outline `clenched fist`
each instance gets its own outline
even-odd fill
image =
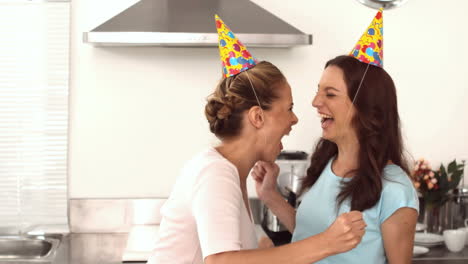
[[[362,213],[357,211],[352,211],[350,212],[341,214],[327,230],[325,230],[323,234],[327,242],[327,246],[332,252],[334,254],[342,253],[350,250],[356,247],[361,241],[365,233],[365,227],[367,226],[364,221]]]
[[[277,191],[277,179],[279,172],[279,166],[275,163],[266,162],[262,161],[258,161],[255,165],[251,173],[252,177],[255,181],[256,185],[256,191],[258,196],[260,200],[265,201],[268,197],[268,196]]]

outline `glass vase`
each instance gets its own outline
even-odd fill
[[[437,206],[427,206],[427,204],[424,210],[424,223],[426,226],[426,231],[430,233],[438,233],[438,234],[442,233],[441,217],[440,213],[441,211],[441,207]]]

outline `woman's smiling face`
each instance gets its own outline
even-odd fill
[[[266,145],[263,152],[263,160],[270,161],[274,161],[282,149],[282,145],[281,140],[283,136],[288,135],[292,128],[299,120],[293,111],[293,100],[291,90],[291,86],[286,82],[279,87],[277,94],[279,98],[272,103],[271,109],[265,112],[265,132],[262,132],[264,137]]]
[[[344,80],[344,75],[342,70],[336,66],[329,66],[324,70],[319,83],[317,92],[312,102],[313,107],[317,109],[319,116],[321,117],[322,137],[335,143],[346,135],[346,133],[353,132],[351,125],[351,120],[355,113],[355,109],[348,95],[348,89]]]

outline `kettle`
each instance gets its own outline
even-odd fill
[[[298,204],[297,199],[297,194],[300,189],[302,180],[306,173],[307,166],[308,164],[307,153],[302,151],[282,151],[277,158],[275,162],[279,167],[279,173],[277,181],[277,186],[278,190],[284,198],[292,207],[297,208]],[[271,211],[265,206],[263,208],[263,213],[262,226],[265,232],[270,238],[276,246],[288,243],[291,241],[292,234],[287,229]]]

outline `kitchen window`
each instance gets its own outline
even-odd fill
[[[0,233],[7,231],[12,232],[21,231],[32,225],[49,224],[67,224],[67,165],[68,117],[70,10],[70,3],[66,1],[0,1],[0,178]]]

